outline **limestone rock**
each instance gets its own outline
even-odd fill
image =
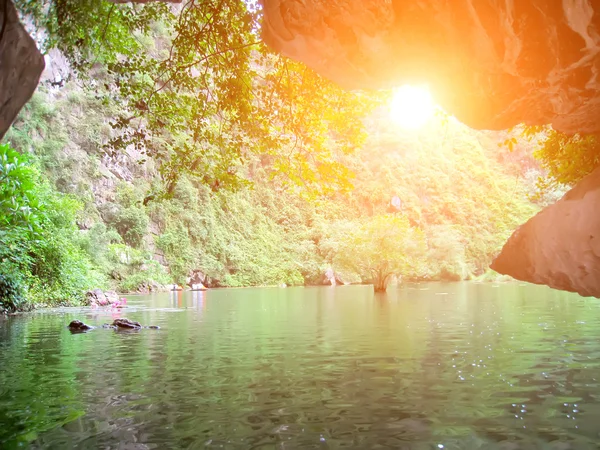
[[[338,274],[334,272],[334,271],[330,266],[326,271],[325,273],[321,284],[326,285],[336,286],[337,285],[342,285],[347,284],[343,281],[342,281]]]
[[[205,290],[207,289],[205,285],[207,281],[207,277],[202,271],[198,269],[191,270],[191,272],[186,281],[187,286],[192,290]]]
[[[264,0],[263,38],[272,48],[289,57],[302,61],[320,73],[347,88],[379,88],[411,83],[427,83],[438,103],[464,123],[477,129],[505,129],[520,123],[535,124],[552,124],[555,129],[569,133],[581,132],[585,133],[600,132],[600,9],[600,5],[590,0],[568,0],[552,2],[545,0],[525,0],[500,2],[493,0],[464,0],[452,1],[430,0]]]
[[[101,289],[95,289],[86,292],[86,304],[90,305],[97,304],[103,306],[109,304],[104,293]]]
[[[122,307],[126,306],[126,299],[122,298],[119,298],[118,294],[114,291],[107,291],[105,292],[100,289],[95,289],[86,292],[86,304],[93,307],[105,306]]]
[[[523,225],[512,235],[490,267],[498,272],[510,275],[517,279],[550,286],[554,288],[580,293],[580,295],[600,297],[600,207],[600,167],[579,183],[559,201],[543,210]]]
[[[29,35],[20,22],[15,8],[11,0],[0,2],[0,139],[2,138],[23,106],[31,97],[36,88],[45,65],[43,57],[37,48],[35,42]]]

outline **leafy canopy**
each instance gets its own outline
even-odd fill
[[[257,3],[235,0],[186,1],[183,5],[171,6],[158,2],[143,4],[117,4],[101,1],[62,0],[56,1],[16,0],[20,11],[32,17],[37,27],[46,30],[45,49],[57,48],[67,56],[77,75],[95,88],[104,101],[123,104],[125,108],[113,121],[114,132],[106,147],[115,152],[133,147],[159,162],[164,185],[146,198],[146,202],[161,195],[171,195],[182,174],[188,173],[215,190],[225,187],[235,187],[249,181],[245,167],[252,156],[260,155],[273,176],[281,177],[286,182],[319,194],[350,187],[348,171],[337,162],[336,152],[350,152],[362,143],[364,136],[362,119],[378,102],[377,98],[346,92],[300,64],[271,53],[258,37],[261,11]]]
[[[369,280],[373,282],[376,291],[385,291],[390,280],[393,275],[406,276],[416,276],[419,272],[419,266],[424,259],[423,257],[426,252],[425,236],[420,229],[411,226],[407,218],[401,215],[387,214],[371,217],[365,220],[358,226],[347,227],[343,230],[344,238],[340,239],[333,260],[334,267],[347,270],[358,274],[364,280]]]
[[[540,147],[534,152],[534,156],[540,161],[543,168],[548,175],[538,180],[538,187],[541,193],[564,186],[572,186],[589,174],[600,165],[600,141],[597,135],[581,135],[577,134],[570,136],[547,127],[533,126],[524,128],[524,136],[530,139],[537,139]]]

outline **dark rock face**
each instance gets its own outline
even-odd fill
[[[520,123],[535,124],[552,124],[555,129],[570,133],[580,132],[587,133],[600,132],[600,4],[589,0],[524,0],[499,2],[494,0],[469,0],[451,1],[429,0],[263,0],[265,14],[263,37],[270,46],[285,55],[304,62],[325,76],[348,88],[379,88],[411,83],[428,83],[437,102],[467,125],[480,129],[504,129]]]
[[[492,264],[491,268],[501,273],[507,274],[521,280],[548,285],[555,288],[579,293],[584,296],[600,297],[600,207],[600,168],[585,178],[559,201],[543,210],[519,228],[506,243],[502,251]]]
[[[30,99],[37,86],[44,67],[44,58],[38,50],[34,41],[29,35],[19,21],[14,5],[10,0],[0,1],[0,140],[14,120],[24,104]]]

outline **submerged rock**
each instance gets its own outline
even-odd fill
[[[160,329],[160,327],[155,325],[143,326],[138,322],[125,318],[119,318],[114,320],[112,324],[105,323],[101,327],[105,329],[124,330],[139,330],[143,328],[154,329]],[[94,329],[95,327],[86,324],[79,320],[73,320],[67,327],[73,332],[83,332]]]
[[[75,332],[84,332],[89,330],[94,329],[94,327],[86,324],[79,320],[74,320],[69,323],[68,327],[70,331]]]
[[[120,318],[114,320],[112,326],[117,328],[130,329],[141,329],[142,325],[138,322],[136,322],[126,318]]]

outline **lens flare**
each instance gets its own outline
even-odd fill
[[[394,90],[390,107],[390,116],[392,120],[403,128],[412,129],[416,129],[421,127],[427,123],[432,117],[435,109],[435,105],[427,87],[421,86],[404,85]]]

